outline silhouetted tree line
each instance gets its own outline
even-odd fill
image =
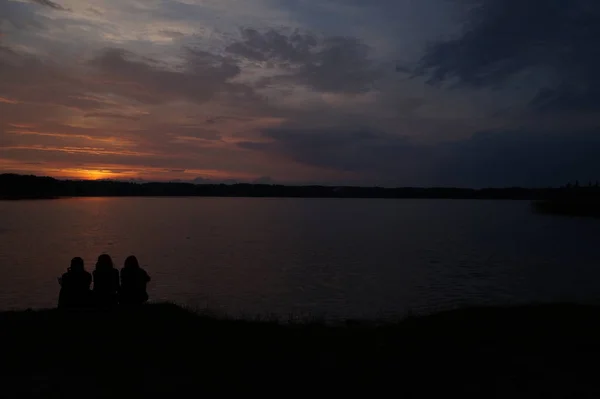
[[[531,200],[582,197],[600,197],[600,188],[596,183],[585,186],[571,184],[560,188],[551,188],[531,189],[515,187],[505,188],[470,189],[462,188],[424,188],[406,187],[398,188],[331,186],[294,186],[259,184],[230,184],[158,183],[154,182],[142,183],[110,181],[60,180],[54,178],[12,174],[0,174],[0,197],[7,199],[68,197],[105,196],[208,196],[231,197],[274,197],[353,198],[436,198],[459,199],[514,199]]]

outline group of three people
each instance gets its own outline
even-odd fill
[[[148,300],[146,288],[150,278],[146,271],[140,267],[136,256],[128,256],[120,273],[114,266],[111,258],[108,254],[99,255],[93,275],[86,271],[84,267],[84,262],[82,258],[76,257],[71,260],[71,264],[67,271],[59,279],[60,288],[58,308],[77,308],[94,306],[109,307],[119,304],[130,305],[142,304]],[[93,289],[90,288],[93,280]]]

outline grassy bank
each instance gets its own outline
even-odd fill
[[[600,385],[597,381],[597,359],[600,352],[600,307],[560,305],[455,310],[422,317],[412,317],[393,323],[370,323],[348,322],[333,327],[316,323],[280,324],[272,322],[227,320],[199,315],[171,304],[154,304],[135,310],[122,309],[114,312],[81,312],[67,313],[51,310],[0,313],[0,336],[3,344],[1,359],[4,375],[13,374],[2,388],[6,397],[17,393],[45,397],[53,395],[95,397],[160,394],[176,397],[192,396],[210,386],[225,390],[295,392],[299,389],[333,387],[339,392],[368,386],[374,390],[393,389],[392,394],[402,397],[435,397],[458,394],[470,397],[563,397],[598,396]]]

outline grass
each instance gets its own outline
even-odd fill
[[[432,397],[460,395],[464,397],[599,397],[600,384],[597,380],[597,360],[600,353],[600,307],[577,305],[550,305],[463,309],[383,323],[354,321],[332,325],[321,323],[280,323],[273,321],[245,321],[202,315],[172,304],[153,304],[136,309],[121,309],[110,311],[61,312],[57,310],[24,311],[0,313],[1,362],[4,375],[14,375],[2,385],[3,397],[22,395],[38,397],[56,396],[109,397],[157,395],[174,397],[197,396],[208,387],[249,392],[279,391],[287,396],[308,388],[321,394],[329,386],[337,392],[367,388],[403,397]]]

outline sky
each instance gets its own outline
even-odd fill
[[[593,0],[91,0],[0,0],[0,171],[80,179],[135,179],[155,181],[242,182],[349,185],[498,187],[515,186],[558,186],[577,180],[584,182],[600,180],[600,46],[600,3]]]

